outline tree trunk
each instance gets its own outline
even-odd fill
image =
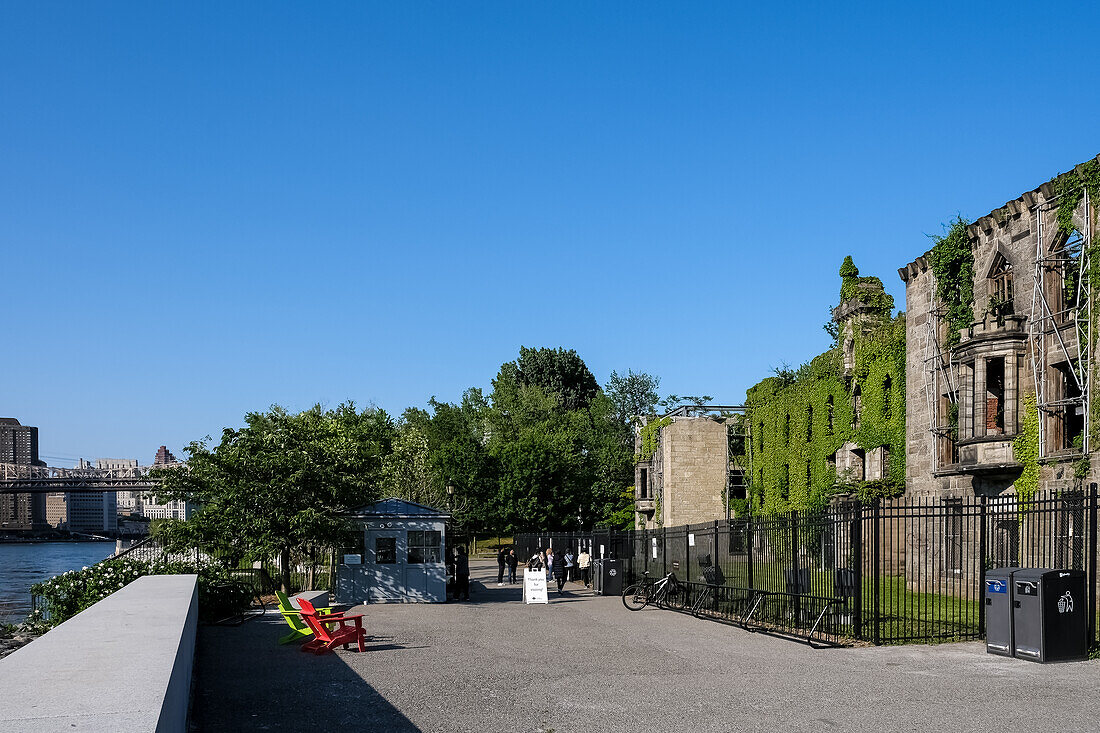
[[[291,592],[290,583],[290,547],[284,547],[280,553],[280,568],[282,591],[288,594]]]

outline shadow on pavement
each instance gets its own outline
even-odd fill
[[[247,624],[235,627],[200,626],[197,640],[191,721],[192,731],[317,730],[372,730],[411,733],[421,730],[345,663],[343,657],[359,654],[354,647],[320,656],[302,652],[299,644],[278,645],[276,640],[287,629],[280,615],[269,615]],[[368,641],[364,656],[374,650],[416,648],[385,642],[372,644]]]

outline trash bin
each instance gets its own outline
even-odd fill
[[[621,560],[604,558],[594,561],[593,592],[598,595],[621,595],[623,588],[623,568]]]
[[[1016,657],[1041,662],[1066,661],[1088,658],[1086,577],[1082,570],[1023,569],[1015,571],[1012,578],[1013,614],[1013,632]]]
[[[984,595],[987,653],[1013,657],[1015,650],[1013,635],[1013,608],[1012,583],[1013,575],[1021,569],[1014,567],[990,569],[986,571]]]

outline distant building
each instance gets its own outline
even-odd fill
[[[46,518],[51,527],[69,530],[73,532],[97,534],[106,532],[112,533],[118,530],[117,505],[114,492],[80,491],[78,492],[52,493],[46,496]]]
[[[24,426],[15,418],[0,418],[0,463],[11,463],[25,465],[44,465],[39,459],[38,427]],[[44,494],[1,494],[0,499],[0,530],[30,530],[44,528],[46,520],[45,503],[46,498]]]
[[[137,507],[132,513],[141,515],[150,519],[167,519],[184,520],[189,519],[193,511],[193,505],[184,501],[172,501],[165,503],[154,503],[152,494],[144,494],[137,498]],[[163,445],[158,448],[154,460],[153,466],[169,466],[178,464],[181,462]]]
[[[158,448],[153,465],[166,465],[179,463],[178,459],[168,450],[166,446],[163,445]]]

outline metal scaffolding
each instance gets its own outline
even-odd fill
[[[1084,232],[1078,231],[1048,247],[1044,233],[1044,215],[1058,208],[1060,200],[1056,197],[1033,207],[1036,234],[1032,300],[1029,327],[1031,363],[1039,416],[1039,456],[1048,455],[1047,418],[1074,413],[1081,416],[1083,423],[1082,452],[1090,451],[1089,438],[1092,352],[1095,346],[1093,342],[1093,305],[1089,280],[1090,266],[1090,226],[1083,226]],[[1090,222],[1088,189],[1083,192],[1085,221]],[[1058,368],[1064,376],[1064,385],[1057,384],[1054,372]]]
[[[956,375],[957,366],[951,361],[950,353],[941,347],[939,332],[940,325],[946,314],[946,308],[937,301],[937,286],[934,276],[930,285],[928,313],[921,340],[921,349],[923,364],[922,392],[924,393],[929,421],[929,433],[934,466],[939,468],[940,456],[938,441],[941,437],[954,440],[957,426],[942,423],[939,407],[939,398],[946,394],[952,403],[958,404],[958,385]]]

